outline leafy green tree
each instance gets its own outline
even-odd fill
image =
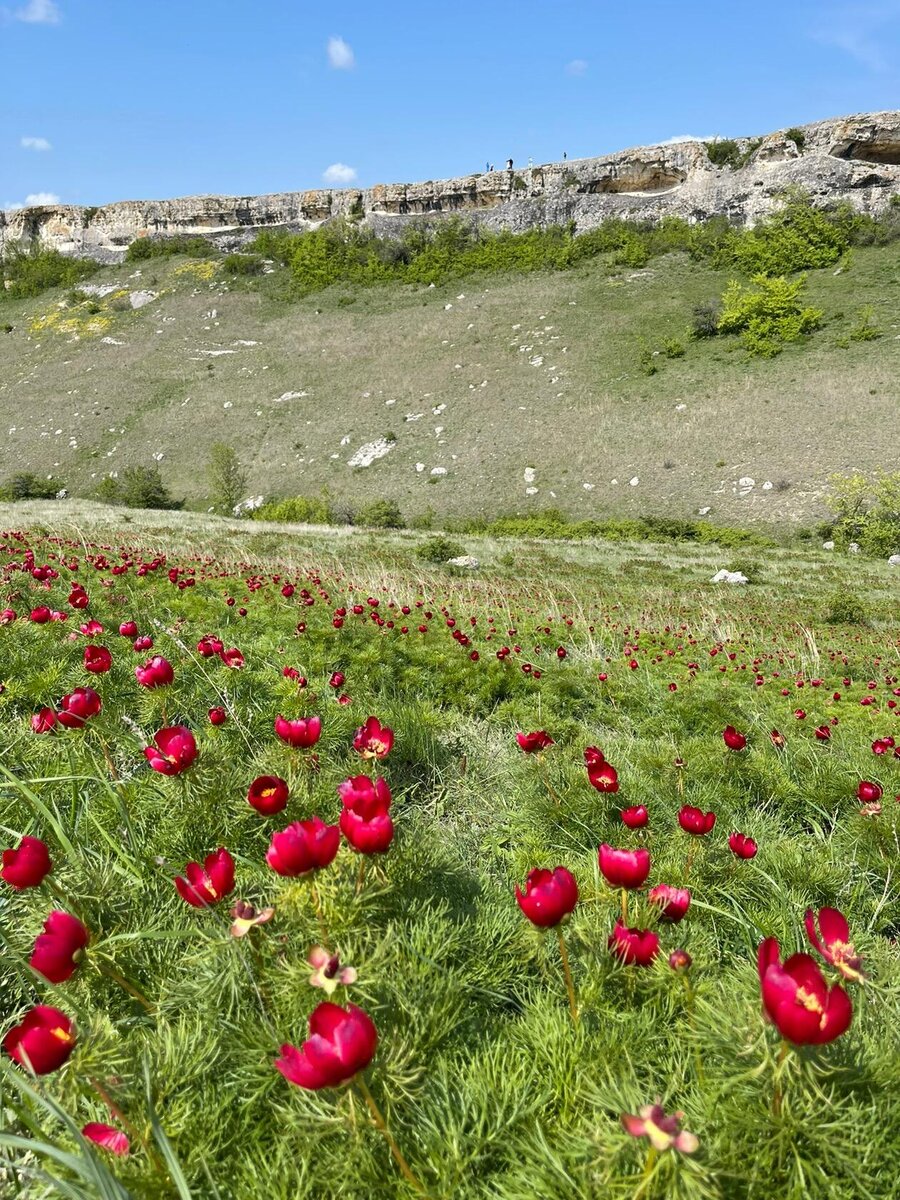
[[[218,511],[231,515],[241,499],[247,484],[247,473],[240,462],[236,450],[231,446],[222,442],[217,442],[211,447],[207,470],[212,499]]]

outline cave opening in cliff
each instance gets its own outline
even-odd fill
[[[900,165],[900,141],[883,140],[874,142],[854,141],[835,147],[832,151],[832,155],[848,160],[866,162],[875,164]]]

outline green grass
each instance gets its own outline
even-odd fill
[[[422,562],[420,535],[310,532],[191,516],[29,503],[0,509],[5,529],[31,528],[0,557],[5,596],[21,619],[0,628],[3,670],[2,846],[34,833],[50,842],[56,886],[81,910],[96,939],[71,981],[51,989],[24,966],[52,896],[0,889],[0,1031],[40,997],[74,1017],[79,1042],[68,1064],[31,1090],[22,1071],[6,1062],[0,1075],[0,1179],[26,1196],[167,1198],[338,1196],[357,1200],[412,1196],[354,1091],[306,1093],[286,1083],[271,1065],[283,1041],[300,1043],[319,994],[308,986],[307,949],[322,938],[308,880],[280,880],[262,862],[272,831],[314,812],[335,821],[339,780],[361,770],[352,731],[372,712],[396,730],[395,748],[380,768],[394,792],[395,843],[357,895],[357,859],[347,846],[315,881],[330,944],[360,972],[349,998],[373,1016],[381,1041],[366,1078],[411,1166],[434,1200],[531,1200],[535,1196],[832,1200],[893,1195],[898,1096],[900,965],[897,946],[898,763],[870,752],[873,737],[897,732],[896,581],[887,565],[765,550],[755,586],[717,590],[707,580],[729,558],[716,548],[461,539],[484,566],[468,576]],[[776,1034],[762,1022],[754,953],[763,934],[778,936],[786,953],[803,948],[803,909],[828,904],[845,911],[869,981],[853,987],[854,1025],[837,1043],[788,1056],[780,1112],[773,1111]],[[597,875],[597,844],[636,845],[651,848],[652,880],[690,886],[694,904],[681,926],[659,928],[665,953],[649,970],[617,966],[605,947],[620,902]],[[576,874],[583,898],[565,929],[581,1015],[577,1030],[569,1020],[556,940],[529,927],[512,895],[530,867],[562,863]],[[227,902],[206,913],[182,904],[171,878],[220,844],[236,857],[237,896],[277,910],[251,947],[228,937]],[[640,1192],[646,1147],[626,1137],[618,1118],[659,1096],[701,1140],[693,1158],[663,1156]],[[201,757],[185,775],[167,779],[147,769],[140,740],[167,722],[185,722],[197,733]],[[30,714],[85,682],[101,692],[104,710],[82,731],[33,736]],[[173,686],[148,693],[133,678],[139,657],[115,630],[132,615],[176,669]],[[105,1160],[76,1135],[86,1120],[111,1120],[96,1083],[132,1128],[132,1155]],[[323,715],[316,767],[274,737],[272,719],[279,712]],[[247,783],[263,771],[288,778],[293,794],[286,812],[264,820],[245,803]],[[99,618],[115,662],[107,676],[85,675],[79,622]],[[73,577],[88,588],[91,606],[64,624],[31,625],[26,613],[39,602],[64,610]],[[39,565],[57,553],[80,562],[48,588],[8,566],[30,545]],[[621,776],[620,794],[601,796],[586,783],[584,746],[600,745]],[[717,812],[715,832],[693,851],[675,820],[683,800]],[[241,672],[195,655],[197,638],[213,631],[246,654]],[[825,625],[829,596],[851,590],[864,598],[865,625]],[[542,766],[518,751],[514,732],[544,728],[556,739]],[[87,559],[119,560],[121,546],[135,562],[166,555],[158,571],[112,575]],[[95,968],[103,954],[152,1001],[150,1014]],[[853,794],[861,778],[883,782],[882,814],[866,818]],[[738,864],[726,847],[732,828],[758,839],[758,858]],[[624,831],[617,810],[641,802],[651,810],[646,835]],[[691,951],[691,990],[665,963],[675,945]],[[732,722],[750,737],[746,753],[727,752],[720,731]],[[175,565],[195,569],[197,585],[180,591],[165,575]],[[311,607],[280,594],[286,578],[312,593]],[[232,719],[212,730],[205,713],[219,702]],[[633,922],[651,920],[643,896],[631,896]],[[310,680],[302,692],[281,673],[289,663]],[[831,741],[818,743],[812,729],[835,716]],[[452,640],[448,614],[472,641],[464,648]],[[394,629],[372,623],[369,596]],[[515,642],[522,650],[500,663],[494,651]],[[327,680],[340,669],[347,706]],[[774,726],[788,739],[780,753],[768,739]]]
[[[257,279],[213,277],[175,272],[192,264],[182,259],[155,259],[134,279],[132,267],[103,268],[93,281],[158,291],[161,298],[136,312],[83,313],[66,333],[34,325],[43,317],[59,321],[61,292],[26,301],[0,298],[0,324],[14,327],[0,338],[1,479],[26,466],[87,495],[105,474],[157,456],[170,491],[200,509],[208,506],[202,463],[216,440],[236,445],[249,471],[249,494],[318,496],[326,486],[334,500],[356,508],[378,498],[394,500],[408,520],[432,508],[441,520],[559,508],[576,518],[655,514],[694,516],[705,507],[714,523],[743,526],[811,524],[823,514],[822,497],[832,472],[893,465],[890,441],[883,436],[896,413],[898,267],[900,244],[854,249],[849,266],[809,272],[807,303],[824,311],[823,329],[770,361],[748,360],[736,337],[688,341],[692,307],[722,294],[730,274],[676,255],[658,258],[642,271],[616,266],[604,255],[568,272],[477,276],[433,288],[403,285],[353,290],[345,286],[291,301],[286,268]],[[347,465],[358,447],[391,433],[398,439],[388,454],[364,469]],[[852,339],[868,304],[883,335],[876,342]],[[687,345],[683,358],[666,357],[667,338]],[[659,371],[648,378],[639,361],[645,348]],[[738,494],[744,476],[756,481],[749,495]]]

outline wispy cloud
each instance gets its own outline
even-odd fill
[[[652,144],[661,145],[672,145],[684,142],[708,142],[716,140],[714,135],[704,137],[696,135],[689,135],[677,135]]]
[[[891,0],[882,4],[852,5],[823,10],[818,25],[811,33],[812,38],[820,43],[840,50],[871,71],[880,72],[887,70],[895,59],[894,47],[897,39],[889,34],[897,34],[900,24],[900,2]]]
[[[55,0],[29,0],[21,7],[10,10],[5,8],[0,10],[5,18],[32,24],[58,24],[61,19],[61,12]]]
[[[6,212],[14,212],[25,208],[56,205],[60,203],[60,197],[56,194],[48,192],[39,192],[37,193],[28,194],[23,202],[9,202],[4,206]]]
[[[340,162],[328,166],[323,173],[323,178],[325,182],[333,184],[349,184],[356,180],[357,176],[356,169]]]
[[[582,76],[587,72],[589,65],[588,61],[580,58],[577,58],[567,63],[564,69],[567,75],[577,77]]]
[[[50,151],[52,148],[51,144],[46,138],[29,136],[23,136],[20,140],[21,147],[30,150],[40,152]]]
[[[341,70],[352,70],[355,65],[355,55],[350,45],[340,36],[332,36],[327,43],[327,53],[330,66],[334,69]]]

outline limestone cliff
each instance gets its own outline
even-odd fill
[[[881,212],[900,191],[900,110],[839,118],[805,125],[800,138],[789,138],[783,130],[758,139],[737,139],[747,163],[737,168],[715,166],[703,143],[690,141],[636,148],[605,156],[417,183],[380,184],[368,189],[316,190],[243,197],[201,196],[162,201],[125,201],[94,208],[56,204],[0,214],[0,252],[8,244],[38,242],[66,253],[116,262],[136,238],[201,233],[226,246],[239,246],[262,228],[310,229],[352,210],[381,233],[389,233],[415,217],[462,213],[492,229],[524,230],[530,227],[572,221],[581,232],[612,216],[654,220],[673,214],[694,222],[719,214],[737,223],[752,223],[777,206],[779,194],[792,185],[804,187],[816,203],[846,200],[865,212]]]

